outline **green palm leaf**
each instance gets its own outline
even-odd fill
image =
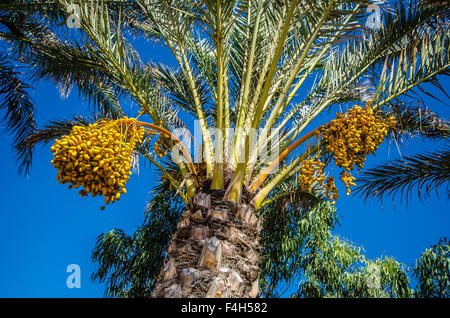
[[[428,108],[423,108],[419,106],[410,106],[405,103],[398,103],[388,106],[387,113],[396,117],[398,122],[396,127],[390,132],[392,133],[388,136],[397,140],[401,140],[401,137],[409,137],[420,136],[436,140],[440,139],[444,140],[450,136],[450,129],[448,120],[442,118],[433,112]]]
[[[420,154],[389,162],[363,172],[361,177],[357,181],[358,186],[355,191],[367,199],[379,198],[380,199],[387,195],[395,196],[400,194],[400,199],[408,199],[414,189],[417,189],[419,198],[430,195],[433,190],[437,192],[440,187],[446,188],[449,196],[448,187],[450,179],[450,150],[444,150],[431,153]]]
[[[12,67],[5,55],[1,53],[0,58],[0,110],[4,110],[5,115],[2,120],[5,124],[5,130],[11,134],[13,147],[16,147],[26,140],[27,136],[35,132],[36,125],[34,117],[35,110],[34,105],[27,90],[31,88],[21,80],[20,75]],[[17,155],[18,160],[24,159],[32,155],[28,151]],[[29,163],[25,161],[21,166],[27,174],[29,167]]]

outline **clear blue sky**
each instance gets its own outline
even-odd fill
[[[49,145],[38,148],[29,178],[19,177],[13,153],[7,137],[2,131],[0,135],[0,179],[0,297],[103,297],[104,286],[89,280],[96,264],[91,263],[90,257],[97,235],[113,228],[121,228],[129,234],[142,224],[144,211],[154,172],[146,165],[141,165],[140,175],[133,175],[127,186],[128,193],[117,203],[110,205],[104,212],[98,209],[103,204],[100,198],[82,198],[73,190],[66,190],[67,186],[55,182],[56,171],[49,162],[52,158]],[[412,199],[407,206],[397,202],[395,210],[390,199],[385,200],[382,208],[378,202],[363,203],[358,197],[346,197],[342,195],[337,204],[339,214],[344,216],[336,233],[364,248],[368,257],[375,258],[384,255],[391,256],[410,266],[424,249],[438,242],[439,238],[445,236],[450,237],[450,211],[446,194],[442,193],[439,199],[435,196],[423,203]],[[62,99],[56,89],[48,83],[38,83],[32,93],[37,109],[37,123],[43,126],[47,121],[68,117],[74,113],[89,113],[89,106],[78,98],[75,91],[66,99]],[[152,60],[172,64],[172,60],[165,51],[151,44],[139,42],[137,46],[140,54]],[[367,169],[387,159],[399,158],[396,145],[383,144],[375,157],[371,156],[366,163]],[[414,139],[407,143],[403,155],[435,150],[443,145]],[[66,267],[70,264],[78,264],[81,269],[81,289],[69,289],[66,285]],[[449,119],[450,108],[426,97],[429,107],[444,117]],[[137,105],[125,105],[131,116],[136,115]],[[442,86],[448,90],[450,81],[442,78]],[[341,187],[340,193],[346,193]]]

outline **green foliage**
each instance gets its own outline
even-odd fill
[[[152,194],[153,196],[149,204],[143,225],[132,235],[128,235],[119,229],[114,229],[99,236],[92,254],[92,260],[100,265],[92,275],[93,281],[106,282],[105,297],[149,297],[161,268],[164,259],[164,255],[181,214],[184,210],[184,205],[179,197],[175,197],[175,191],[169,189],[171,185],[167,183]]]
[[[333,230],[338,223],[339,218],[335,207],[326,201],[318,188],[313,194],[289,192],[290,198],[283,197],[281,201],[273,200],[262,209],[264,218],[262,237],[263,255],[260,265],[262,269],[261,280],[262,295],[266,297],[277,297],[292,286],[293,282],[299,282],[298,290],[292,297],[408,297],[411,293],[408,279],[404,266],[391,258],[380,258],[374,261],[366,259],[360,248],[332,234]],[[281,195],[276,193],[275,198]]]
[[[450,298],[450,242],[445,238],[440,240],[438,244],[426,249],[416,262],[413,272],[414,277],[417,279],[418,283],[416,294],[417,297],[429,297]]]
[[[314,251],[308,253],[308,258],[305,262],[305,268],[302,279],[299,285],[299,289],[294,297],[326,297],[363,298],[374,297],[378,298],[389,297],[407,297],[410,295],[409,280],[406,274],[404,266],[400,263],[391,258],[380,258],[374,261],[366,259],[359,248],[335,236],[329,235],[329,239],[318,244]]]
[[[288,286],[295,280],[300,278],[301,274],[305,268],[308,256],[316,242],[316,238],[325,239],[329,229],[333,227],[337,221],[337,217],[333,208],[327,203],[317,203],[312,203],[312,208],[291,208],[291,206],[281,207],[277,210],[273,210],[275,203],[267,205],[263,209],[263,220],[262,243],[263,249],[260,266],[262,270],[261,275],[261,294],[267,297],[277,297],[282,292],[283,284]]]

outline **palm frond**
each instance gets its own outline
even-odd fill
[[[55,41],[46,45],[38,44],[33,46],[33,52],[22,58],[24,62],[33,66],[33,71],[29,76],[34,80],[49,80],[55,84],[60,90],[62,94],[67,94],[75,87],[81,97],[88,100],[89,104],[96,107],[96,111],[112,118],[117,118],[123,116],[123,111],[120,104],[119,99],[126,91],[117,86],[114,80],[106,71],[100,61],[100,56],[81,47],[70,44],[63,44]]]
[[[363,172],[361,177],[357,181],[358,186],[354,191],[367,199],[379,198],[381,200],[384,196],[389,195],[393,197],[400,194],[400,199],[408,200],[413,190],[417,189],[419,198],[430,195],[433,190],[437,193],[440,187],[446,187],[447,192],[450,179],[450,150],[444,150],[431,153],[419,154],[389,162]]]
[[[397,124],[387,137],[394,138],[401,141],[400,137],[419,136],[436,140],[439,139],[445,139],[450,137],[450,129],[448,120],[444,119],[430,110],[429,108],[422,108],[419,106],[411,106],[405,103],[397,103],[393,105],[389,105],[386,111],[387,114],[395,116],[397,120]]]
[[[11,57],[30,69],[26,77],[34,81],[43,80],[49,80],[59,88],[62,94],[68,94],[74,87],[78,88],[80,96],[88,100],[101,112],[116,117],[122,115],[118,100],[122,92],[117,87],[113,88],[113,83],[102,65],[99,54],[87,47],[83,47],[75,40],[60,41],[58,37],[65,37],[64,33],[48,24],[48,18],[39,20],[35,14],[29,14],[21,23],[20,28],[24,36],[18,37],[13,34],[2,33],[2,37],[10,44]],[[60,19],[66,13],[53,3],[51,11],[55,10],[54,14],[59,14]],[[14,17],[14,10],[4,12],[13,23],[18,23]],[[48,8],[43,3],[41,10],[35,9],[44,17]]]
[[[27,91],[30,87],[20,79],[20,75],[16,72],[3,54],[0,59],[0,110],[6,112],[2,120],[6,124],[5,129],[12,137],[12,143],[15,148],[26,140],[27,136],[35,132],[36,126],[34,115],[35,115],[35,109],[31,98]],[[19,170],[28,173],[29,167],[29,163],[21,163]],[[29,155],[24,153],[17,156],[19,160]]]
[[[290,127],[286,134],[287,145],[292,142],[315,117],[327,108],[339,103],[367,101],[377,99],[372,105],[378,107],[389,103],[400,102],[400,98],[427,81],[436,84],[436,75],[448,73],[449,56],[448,51],[449,35],[448,28],[439,18],[442,14],[444,8],[433,6],[423,8],[419,6],[418,1],[414,1],[410,4],[408,12],[403,5],[397,6],[393,11],[387,10],[382,15],[379,27],[375,32],[370,30],[363,32],[343,45],[334,47],[324,59],[316,82],[300,107],[294,107],[286,118],[295,120],[289,121]],[[414,61],[417,65],[414,70],[412,64],[407,64],[410,59],[403,57],[414,56],[411,52],[415,52]],[[443,28],[444,32],[434,32],[431,26]],[[428,44],[436,40],[439,45],[431,46]],[[392,70],[387,77],[389,66]],[[408,72],[403,72],[405,66]]]
[[[160,85],[160,88],[165,91],[167,97],[171,103],[188,113],[195,116],[195,101],[186,79],[182,73],[170,69],[168,66],[154,64],[148,66],[148,70],[150,78]],[[199,98],[203,105],[207,103],[208,99],[208,92],[200,77],[196,77],[196,84],[198,88]]]

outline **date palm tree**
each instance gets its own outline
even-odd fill
[[[437,75],[448,75],[449,57],[449,35],[446,6],[432,2],[399,2],[384,12],[375,1],[362,0],[284,1],[260,0],[194,0],[80,1],[58,0],[54,1],[11,1],[1,12],[26,11],[33,17],[44,16],[56,31],[69,14],[81,29],[75,33],[55,31],[44,41],[8,32],[0,33],[2,38],[13,44],[21,43],[20,60],[33,68],[33,78],[53,80],[64,92],[74,87],[97,106],[96,116],[92,119],[79,117],[54,122],[27,135],[17,147],[25,165],[30,163],[33,146],[72,133],[72,128],[106,121],[132,124],[151,131],[135,147],[134,152],[152,162],[161,174],[161,183],[171,188],[178,200],[177,210],[183,209],[166,250],[157,257],[166,257],[160,272],[154,281],[153,297],[254,297],[258,296],[263,252],[269,245],[262,245],[261,233],[276,234],[276,226],[289,209],[313,211],[311,200],[326,202],[331,183],[320,182],[321,172],[334,159],[338,166],[336,151],[322,134],[334,124],[318,126],[315,121],[339,105],[364,104],[381,119],[395,114],[396,125],[388,125],[391,136],[408,126],[397,109],[399,104],[418,102],[411,93],[421,89],[424,82],[439,86]],[[179,66],[174,70],[160,64],[143,63],[125,36],[131,33],[167,47]],[[122,98],[139,106],[139,118],[131,122],[125,115],[121,102]],[[186,118],[197,122],[199,135],[189,133]],[[437,122],[431,122],[428,131],[437,134],[445,132]],[[312,181],[308,183],[305,175],[308,163],[314,163]],[[13,118],[18,123],[27,123],[27,118]],[[154,134],[160,135],[155,147]],[[195,147],[188,147],[195,137]]]

